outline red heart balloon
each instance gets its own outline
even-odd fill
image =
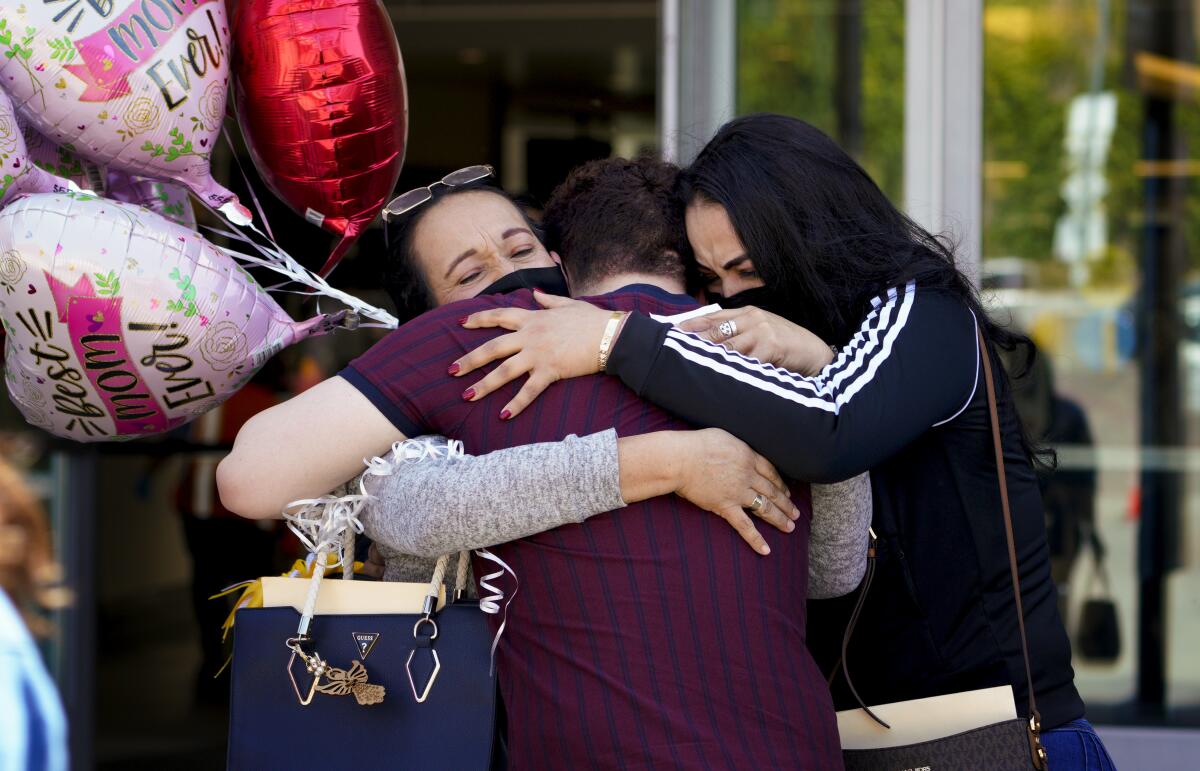
[[[390,19],[380,0],[243,0],[234,23],[234,87],[239,123],[257,169],[273,192],[310,222],[342,237],[319,273],[326,276],[382,208],[395,187],[403,163],[407,134],[407,98],[402,59]]]

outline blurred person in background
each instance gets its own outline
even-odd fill
[[[1080,404],[1057,391],[1051,361],[1040,350],[1025,372],[1013,380],[1013,398],[1030,439],[1053,448],[1065,446],[1076,454],[1076,461],[1064,467],[1059,465],[1059,459],[1051,456],[1035,466],[1044,505],[1053,580],[1060,591],[1060,611],[1065,610],[1071,573],[1085,546],[1092,546],[1097,557],[1104,551],[1096,531],[1095,504],[1097,484],[1093,439],[1086,413]],[[1005,364],[1009,372],[1020,372],[1020,363],[1006,355]]]
[[[46,634],[49,625],[41,615],[45,611],[63,605],[66,599],[65,590],[55,587],[62,573],[53,558],[51,540],[44,511],[17,471],[3,459],[8,454],[0,451],[0,771],[57,771],[68,767],[66,720],[59,697],[33,639],[34,634]]]

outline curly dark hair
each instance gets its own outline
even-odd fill
[[[543,218],[547,247],[560,253],[573,286],[585,287],[606,276],[632,272],[683,279],[685,260],[690,260],[691,252],[684,225],[684,208],[674,193],[679,170],[674,164],[648,157],[635,159],[613,158],[592,161],[574,169],[563,183],[556,188],[545,208]]]

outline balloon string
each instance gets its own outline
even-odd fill
[[[222,126],[222,134],[226,143],[244,181],[256,211],[272,243],[276,243],[272,230],[253,186],[241,161],[224,120]]]
[[[371,305],[352,295],[331,286],[328,282],[301,265],[289,254],[251,223],[245,227],[271,243],[268,247],[242,233],[209,226],[205,228],[218,235],[248,244],[260,254],[254,255],[226,247],[214,246],[240,262],[270,270],[287,278],[292,282],[311,288],[319,295],[323,295],[339,301],[362,317],[376,321],[382,328],[395,329],[399,324],[398,320],[386,311]],[[211,211],[212,207],[203,202]]]
[[[287,277],[296,283],[309,287],[319,294],[335,299],[364,317],[376,321],[385,328],[394,329],[399,325],[398,320],[386,311],[371,305],[354,296],[333,287],[310,271],[297,264],[289,255],[283,254],[291,264],[282,263],[230,249],[223,249],[226,253],[242,262],[271,270]]]

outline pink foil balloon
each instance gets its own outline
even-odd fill
[[[43,170],[74,183],[81,189],[99,192],[104,189],[104,172],[99,166],[81,157],[70,148],[55,144],[40,134],[24,121],[18,118],[29,156],[33,163]]]
[[[7,334],[4,369],[9,395],[29,422],[59,436],[86,442],[125,439],[164,432],[214,408],[242,386],[268,358],[295,341],[334,329],[345,315],[320,316],[303,323],[294,322],[235,260],[192,231],[140,207],[79,193],[28,195],[0,210],[0,319]]]
[[[67,146],[95,163],[141,176],[179,181],[208,204],[239,224],[250,222],[249,212],[211,176],[210,157],[224,119],[229,73],[230,36],[223,0],[3,0],[0,4],[0,83],[12,98],[22,118],[55,144]]]
[[[69,189],[68,181],[39,168],[34,162],[24,137],[16,114],[8,95],[0,88],[0,208],[24,194],[43,192],[64,191]]]
[[[75,153],[72,148],[55,144],[18,118],[29,156],[35,165],[44,170],[75,183],[80,189],[101,193],[107,198],[143,206],[189,229],[196,229],[196,220],[187,189],[178,184],[136,176],[115,169],[106,171]]]
[[[186,188],[164,181],[133,176],[118,170],[108,170],[104,195],[111,199],[142,206],[188,229],[196,229],[196,218]]]
[[[386,203],[396,184],[403,163],[407,131],[407,97],[400,52],[387,11],[378,0],[243,0],[238,8],[234,33],[234,85],[239,123],[258,171],[274,193],[310,222],[342,237],[319,273],[326,276]]]

